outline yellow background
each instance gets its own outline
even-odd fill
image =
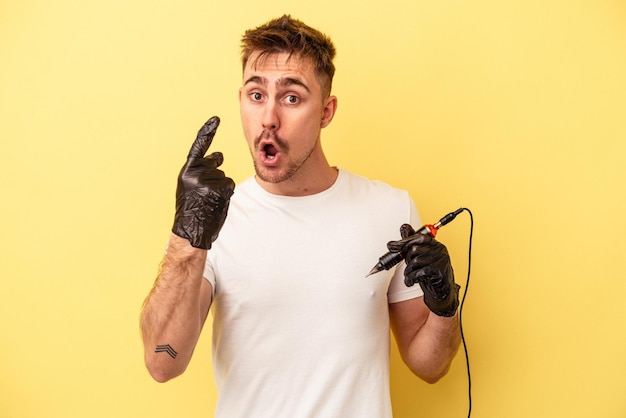
[[[338,114],[322,136],[331,163],[409,190],[427,223],[462,205],[471,208],[476,218],[472,277],[464,318],[472,368],[474,417],[626,417],[625,249],[626,221],[626,4],[621,0],[403,1],[238,2],[117,0],[4,0],[0,5],[0,180],[2,201],[0,217],[0,417],[209,417],[216,399],[210,364],[210,332],[205,332],[187,373],[164,386],[151,381],[144,368],[137,320],[140,306],[154,279],[173,219],[175,178],[198,128],[214,113],[223,119],[213,147],[225,153],[224,170],[239,182],[253,172],[240,128],[237,91],[240,82],[239,37],[244,30],[286,12],[330,34],[339,49],[334,93],[339,97]],[[392,386],[396,418],[467,416],[467,380],[463,354],[459,353],[448,376],[436,385],[428,386],[411,377],[393,351]],[[469,217],[465,213],[438,234],[453,254],[457,280],[465,286]]]

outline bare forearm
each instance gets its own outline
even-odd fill
[[[200,334],[210,301],[203,300],[201,289],[203,268],[207,250],[198,249],[190,246],[188,241],[173,234],[158,277],[145,303],[141,317],[141,327],[144,344],[145,362],[152,376],[159,381],[165,381],[182,373],[188,364]]]
[[[431,312],[426,321],[417,333],[408,348],[405,360],[407,364],[414,373],[427,382],[434,383],[447,374],[451,363],[459,348],[461,339],[458,315],[451,317],[444,317],[438,316]]]

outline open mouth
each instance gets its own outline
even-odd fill
[[[276,147],[272,144],[269,143],[264,145],[262,149],[266,159],[270,160],[270,161],[275,159],[278,153],[278,151]]]
[[[274,168],[278,167],[283,156],[283,154],[287,154],[289,150],[288,144],[272,132],[265,131],[255,139],[254,147],[258,156],[258,162],[263,164],[266,168]]]

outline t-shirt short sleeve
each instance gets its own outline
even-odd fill
[[[407,287],[404,282],[404,270],[406,266],[406,262],[402,262],[396,266],[393,276],[388,289],[388,303],[395,303],[423,296],[423,292],[420,286],[417,283],[410,287]],[[409,199],[410,203],[410,224],[416,229],[421,225],[421,221],[415,205],[412,199]]]

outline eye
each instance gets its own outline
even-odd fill
[[[299,101],[299,97],[298,97],[294,95],[288,95],[287,97],[286,95],[285,101],[289,104],[297,104]]]
[[[262,100],[262,94],[258,92],[254,92],[250,94],[251,99],[254,101],[258,101]]]

